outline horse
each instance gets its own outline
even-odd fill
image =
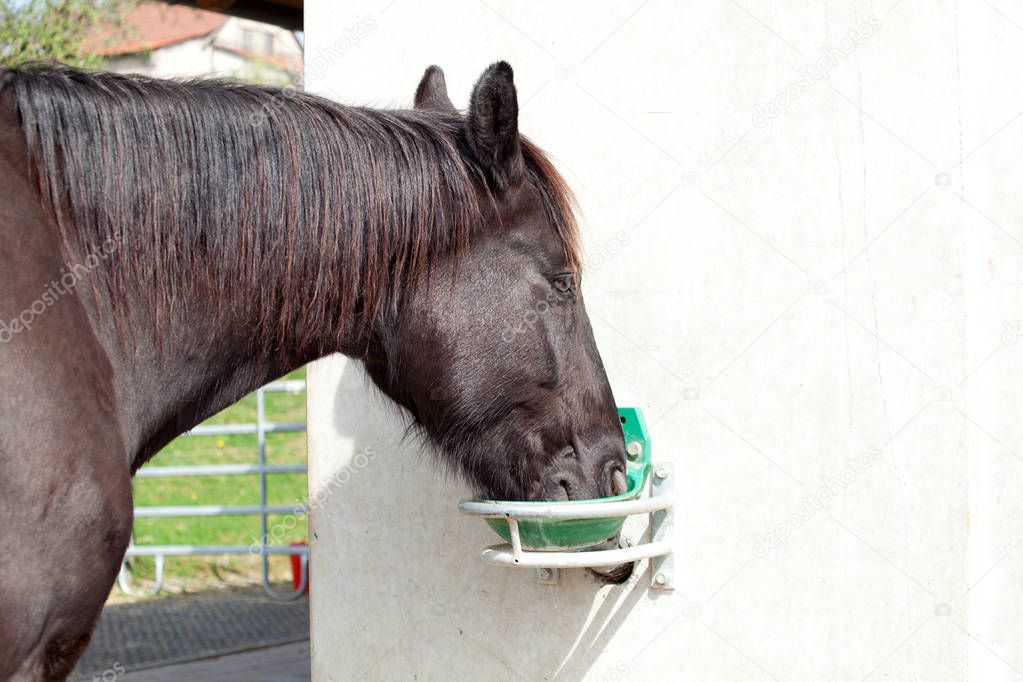
[[[519,133],[517,96],[511,66],[501,61],[484,70],[463,113],[452,106],[440,68],[426,69],[409,110],[381,110],[344,105],[305,93],[225,81],[169,81],[34,63],[0,71],[0,544],[0,679],[64,680],[85,648],[129,542],[133,515],[131,476],[171,440],[275,377],[335,352],[361,361],[370,379],[439,453],[436,462],[462,476],[475,493],[496,500],[559,500],[601,497],[624,491],[625,448],[613,397],[583,303],[577,208],[567,184],[543,150]]]

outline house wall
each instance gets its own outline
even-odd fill
[[[124,73],[137,73],[164,78],[187,77],[231,77],[277,85],[284,85],[297,80],[300,74],[290,73],[279,64],[269,60],[285,58],[293,60],[296,66],[301,66],[302,51],[292,33],[279,27],[243,19],[231,17],[214,34],[155,49],[147,53],[124,55],[108,59],[104,66],[108,70]],[[247,30],[252,35],[255,48],[251,53],[246,51],[244,34]],[[267,52],[266,37],[272,38],[272,52]]]
[[[251,49],[263,53],[287,56],[297,60],[302,60],[302,52],[292,32],[279,27],[246,19],[231,17],[217,33],[214,41],[217,45],[239,49]],[[251,47],[246,47],[245,35],[247,31],[251,33],[253,42]],[[272,50],[268,51],[265,45],[268,38],[272,40]]]
[[[753,3],[569,2],[541,6],[504,0],[351,5],[313,0],[306,2],[306,69],[308,89],[351,103],[408,105],[424,66],[443,65],[454,103],[464,107],[473,81],[488,63],[501,57],[515,66],[523,132],[551,151],[580,198],[588,259],[584,288],[594,330],[618,401],[645,409],[658,459],[674,461],[678,496],[675,592],[651,592],[648,574],[622,587],[600,587],[582,573],[566,574],[558,586],[540,585],[530,572],[489,567],[475,557],[493,538],[481,522],[458,515],[455,504],[467,491],[402,438],[402,424],[354,362],[332,356],[309,372],[312,642],[314,679],[663,680],[1010,680],[1023,671],[1023,523],[1021,438],[1023,207],[1016,150],[1023,144],[1023,90],[1016,88],[1023,14],[1009,5],[940,0],[925,7],[912,2]]]
[[[194,77],[202,75],[212,75],[214,71],[214,55],[206,38],[199,38],[156,49],[147,53],[126,55],[108,59],[104,65],[105,69],[122,73],[138,73],[150,76],[166,78],[185,77]]]

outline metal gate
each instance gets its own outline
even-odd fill
[[[165,557],[171,556],[191,556],[258,553],[261,557],[263,588],[270,597],[281,600],[296,599],[304,593],[308,580],[308,548],[304,546],[275,546],[268,543],[268,516],[272,514],[307,514],[308,505],[269,505],[267,501],[267,479],[269,474],[308,472],[305,464],[268,465],[266,461],[266,437],[268,433],[305,432],[305,422],[271,422],[266,420],[265,395],[270,392],[300,393],[305,391],[305,380],[280,380],[256,390],[256,421],[252,423],[198,426],[186,433],[186,437],[205,437],[229,435],[255,434],[257,438],[258,464],[147,466],[137,471],[136,478],[155,478],[236,475],[240,476],[257,475],[260,493],[258,505],[234,505],[143,506],[135,508],[135,518],[202,517],[237,515],[258,515],[260,519],[259,545],[136,545],[133,538],[124,557],[153,556],[155,560],[155,578],[153,586],[145,593],[156,594],[162,588]],[[298,589],[283,593],[273,589],[269,579],[269,555],[299,555],[301,571]],[[129,571],[123,562],[117,579],[120,589],[129,594],[140,594],[131,585]]]

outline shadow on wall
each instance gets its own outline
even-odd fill
[[[405,436],[404,422],[397,408],[375,390],[359,363],[333,358],[328,366],[338,379],[332,412],[333,430],[324,440],[337,439],[327,448],[317,447],[318,490],[313,493],[312,625],[315,679],[426,679],[623,680],[632,664],[605,651],[637,602],[652,598],[646,561],[626,585],[603,586],[582,570],[562,571],[558,585],[540,584],[532,570],[491,567],[478,558],[480,549],[498,540],[482,522],[459,514],[456,503],[468,494],[468,485],[447,471],[439,456],[414,435]],[[342,659],[351,663],[347,671],[318,669],[315,651],[321,647],[344,647]],[[627,526],[626,535],[635,540],[646,530],[642,522],[638,527]]]

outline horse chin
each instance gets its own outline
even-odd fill
[[[587,568],[588,572],[600,583],[612,585],[620,585],[626,582],[632,576],[635,569],[635,561],[614,566],[595,567]],[[602,550],[627,549],[633,544],[619,534],[614,537],[610,538],[603,544],[591,549]]]

